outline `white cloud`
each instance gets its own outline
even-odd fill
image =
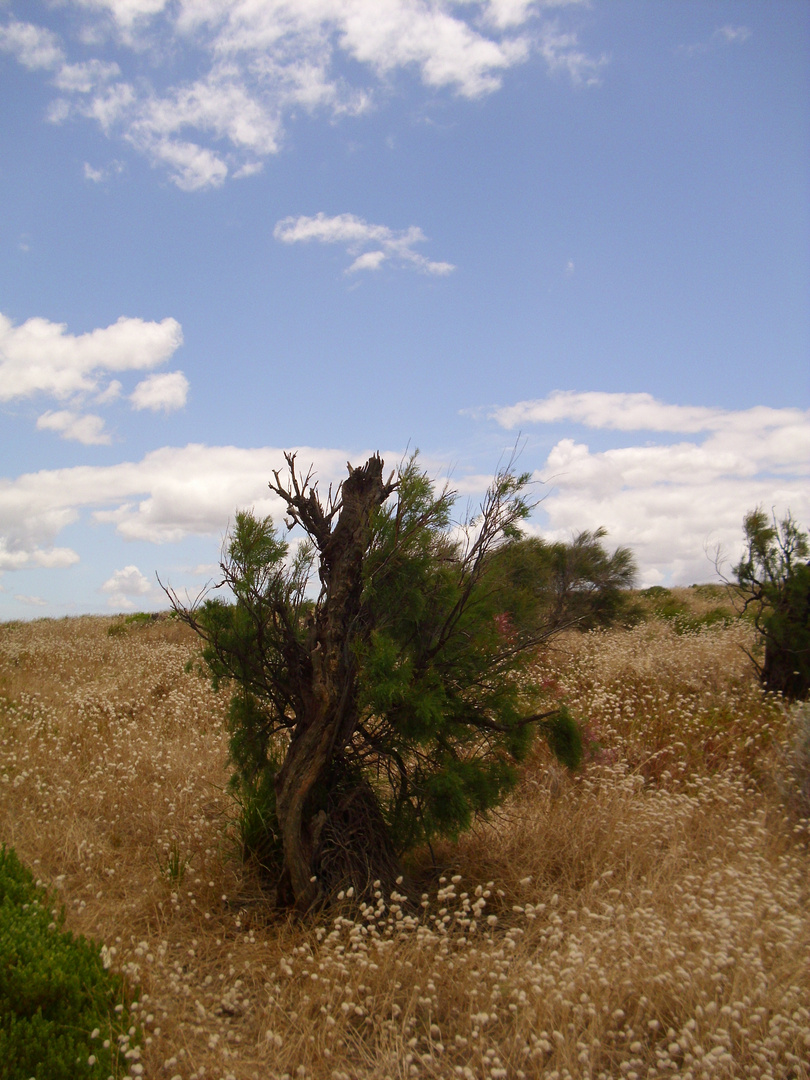
[[[210,578],[218,574],[220,570],[219,564],[215,563],[199,563],[193,567],[187,569],[189,574],[196,576],[202,576]]]
[[[131,28],[137,21],[159,13],[166,8],[168,0],[77,0],[78,4],[84,8],[108,12],[119,26],[123,28]]]
[[[144,410],[172,412],[185,406],[189,388],[188,380],[180,370],[169,373],[152,375],[137,384],[129,399],[136,410]]]
[[[134,144],[147,151],[154,162],[169,165],[171,178],[180,189],[186,191],[193,191],[208,187],[219,187],[228,175],[228,166],[215,152],[194,143],[151,138],[149,134],[137,130],[130,138]]]
[[[122,386],[121,382],[117,380],[111,380],[107,387],[95,396],[93,400],[98,404],[108,404],[116,400],[121,396]]]
[[[745,432],[752,429],[762,432],[773,432],[789,428],[796,437],[807,428],[808,413],[799,409],[776,409],[759,406],[743,411],[732,411],[716,408],[672,405],[661,402],[648,393],[620,393],[553,391],[547,398],[527,401],[494,410],[492,416],[501,426],[510,429],[524,424],[572,421],[593,428],[613,430],[694,433],[704,431]]]
[[[810,527],[810,444],[807,440],[810,417],[793,410],[764,409],[735,412],[707,408],[702,422],[688,406],[672,414],[660,413],[660,433],[689,422],[706,424],[690,438],[675,437],[668,445],[651,445],[625,437],[625,444],[597,452],[571,436],[559,439],[543,461],[529,462],[526,449],[519,465],[534,469],[538,495],[545,495],[532,528],[548,537],[565,537],[578,529],[607,526],[610,544],[629,544],[637,554],[645,583],[708,581],[714,572],[704,550],[719,542],[733,555],[739,548],[743,513],[759,504],[782,513],[789,507],[803,526]],[[223,537],[237,508],[249,507],[283,521],[283,504],[266,486],[274,469],[284,470],[281,449],[191,445],[180,448],[164,447],[135,462],[40,471],[0,482],[0,570],[69,565],[79,558],[73,550],[54,546],[61,531],[87,513],[99,526],[111,526],[124,539],[157,543],[177,543],[190,536]],[[305,469],[313,462],[323,489],[344,479],[346,459],[365,460],[366,453],[301,447],[298,460]],[[451,485],[475,503],[486,487],[490,477],[467,474]],[[607,427],[605,410],[600,430],[632,432],[629,425]],[[440,463],[422,459],[433,475],[441,475]],[[384,456],[392,468],[399,462],[399,454]]]
[[[47,411],[39,417],[36,425],[39,430],[51,430],[57,432],[64,439],[77,441],[87,445],[108,445],[111,441],[111,437],[104,429],[104,420],[99,416],[92,414],[81,415],[68,410]]]
[[[241,179],[256,175],[263,171],[264,163],[260,161],[254,161],[246,163],[234,171],[232,175],[234,179]]]
[[[377,250],[364,253],[358,256],[354,261],[347,269],[347,273],[363,270],[377,270],[387,257],[385,252],[381,250]]]
[[[679,47],[678,51],[690,57],[708,54],[713,51],[719,46],[728,45],[742,44],[752,36],[752,32],[749,27],[742,25],[725,24],[715,30],[710,39]]]
[[[490,0],[485,11],[485,17],[487,22],[500,29],[516,26],[520,26],[528,20],[534,0]]]
[[[98,170],[91,166],[89,163],[85,162],[83,168],[85,178],[93,182],[97,183],[101,182],[107,178],[107,173],[103,170]]]
[[[373,4],[367,1],[350,4],[335,3],[333,19],[339,28],[341,45],[355,59],[382,73],[413,66],[419,70],[424,84],[435,87],[451,86],[464,96],[474,98],[498,89],[501,84],[500,72],[528,59],[530,42],[524,37],[494,39],[483,35],[472,25],[435,5],[417,2],[405,3],[400,0],[377,0]]]
[[[27,606],[47,606],[48,602],[41,597],[21,594],[15,594],[13,599]]]
[[[135,108],[137,97],[135,89],[127,82],[119,82],[98,91],[92,98],[77,105],[76,112],[97,122],[106,135],[110,135],[115,125],[131,116]],[[70,113],[70,108],[60,108],[58,115],[50,118],[56,122],[66,118]]]
[[[275,239],[288,244],[312,241],[343,246],[354,259],[347,271],[351,273],[366,269],[375,270],[386,260],[433,275],[447,275],[456,268],[450,263],[432,261],[412,249],[415,244],[425,242],[426,238],[420,228],[413,226],[405,230],[395,231],[384,225],[375,225],[348,213],[330,217],[321,212],[314,216],[288,217],[276,223],[274,234]],[[374,249],[365,253],[361,250],[369,245]]]
[[[85,10],[81,32],[82,60],[68,62],[68,44],[43,27],[11,20],[0,30],[0,46],[29,68],[51,71],[56,88],[65,96],[53,102],[48,115],[57,123],[74,114],[95,120],[106,134],[124,137],[155,164],[167,167],[174,183],[188,191],[223,183],[227,175],[244,176],[281,147],[285,122],[292,113],[320,109],[334,116],[356,115],[371,108],[378,86],[388,91],[392,75],[413,72],[426,88],[448,90],[471,99],[497,91],[507,70],[539,55],[551,74],[565,73],[574,83],[594,84],[605,59],[591,57],[581,46],[569,20],[561,27],[561,8],[577,6],[540,0],[478,0],[474,3],[432,0],[141,0],[73,0]],[[155,79],[151,85],[137,62],[129,75],[121,71],[131,54],[149,54]],[[182,57],[189,56],[200,76],[190,81],[170,81]],[[88,48],[100,54],[114,39],[116,61],[102,54],[87,58]],[[545,11],[550,7],[559,9],[551,21]]]
[[[131,610],[136,606],[131,597],[147,597],[156,598],[158,591],[135,565],[128,565],[122,569],[116,570],[112,575],[101,587],[101,591],[110,594],[108,598],[108,605],[118,610]]]
[[[240,81],[240,70],[234,65],[220,65],[208,77],[174,91],[171,97],[155,98],[149,102],[138,124],[153,137],[167,137],[187,128],[212,132],[216,137],[229,140],[236,147],[247,147],[260,154],[272,154],[278,151],[279,119],[268,114]]]
[[[714,36],[720,38],[729,43],[742,43],[751,37],[751,29],[744,25],[736,26],[726,24],[716,30]]]
[[[68,548],[41,548],[34,545],[29,548],[9,544],[7,538],[0,536],[0,572],[37,567],[49,569],[69,567],[79,561],[79,557],[77,553]]]
[[[149,581],[135,565],[128,565],[122,569],[116,570],[110,578],[101,586],[102,591],[123,593],[127,595],[144,595],[150,592],[152,587]]]
[[[552,74],[565,73],[575,85],[597,86],[601,79],[602,68],[608,63],[608,58],[603,55],[597,58],[591,57],[578,47],[577,36],[573,32],[561,32],[556,24],[544,26],[539,39],[539,51]]]
[[[558,441],[535,476],[546,484],[548,493],[541,508],[548,518],[547,536],[564,536],[577,529],[605,525],[614,543],[628,544],[636,553],[648,584],[664,579],[682,583],[711,579],[714,571],[704,549],[718,543],[730,552],[739,546],[743,514],[759,504],[783,514],[789,507],[806,528],[810,525],[810,411],[761,407],[736,411],[713,408],[669,405],[644,394],[567,393],[557,391],[543,399],[496,410],[492,416],[505,428],[538,423],[576,423],[598,430],[703,436],[699,439],[679,439],[663,445],[627,445],[595,452],[584,443],[569,436]]]
[[[71,113],[71,105],[69,101],[63,98],[58,98],[50,103],[46,111],[46,117],[49,122],[57,125],[62,123],[70,117]]]
[[[0,479],[0,569],[12,569],[30,565],[46,565],[50,557],[56,565],[66,565],[65,558],[75,561],[78,556],[51,547],[61,531],[88,511],[98,523],[111,524],[122,538],[160,543],[181,541],[185,536],[222,536],[236,508],[253,506],[259,514],[272,513],[281,523],[284,505],[267,488],[274,469],[284,470],[283,450],[272,448],[248,449],[191,444],[182,448],[165,447],[147,454],[141,461],[108,466],[80,466],[25,474],[13,480]],[[300,448],[299,461],[304,468],[314,463],[324,489],[343,480],[347,451]]]
[[[13,19],[4,26],[0,26],[0,50],[11,53],[26,67],[32,70],[41,69],[52,69],[64,62],[64,55],[56,35],[46,29],[30,23],[24,23]]]
[[[123,317],[110,326],[76,336],[69,334],[66,325],[35,316],[16,328],[6,316],[0,314],[0,402],[45,393],[58,399],[65,399],[77,393],[97,392],[103,372],[150,369],[165,362],[182,343],[181,326],[174,318],[167,318],[158,323]]]
[[[62,64],[54,80],[54,84],[60,91],[86,94],[91,92],[100,85],[120,75],[120,69],[117,63],[93,59],[85,62],[73,64]]]

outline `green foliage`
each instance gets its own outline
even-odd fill
[[[716,626],[728,626],[735,620],[735,614],[722,606],[718,606],[700,614],[688,614],[677,617],[674,622],[676,632],[681,633],[694,632]]]
[[[0,1080],[76,1080],[81,1077],[106,1079],[125,1075],[128,1063],[123,1058],[117,1036],[129,1029],[131,1018],[123,979],[105,970],[99,945],[63,930],[64,910],[54,911],[55,897],[36,885],[29,870],[22,865],[12,848],[0,847]]]
[[[125,617],[125,624],[139,626],[148,625],[158,620],[158,613],[140,612],[135,612]]]
[[[583,738],[582,731],[571,716],[567,708],[563,706],[558,712],[542,722],[542,726],[547,739],[552,750],[560,761],[570,769],[574,770],[578,768],[583,758]]]
[[[660,586],[652,586],[642,592],[642,596],[651,602],[653,615],[658,618],[671,619],[678,619],[689,615],[689,609],[687,605],[677,599],[670,589]]]
[[[276,876],[280,871],[283,861],[283,850],[276,813],[275,778],[281,763],[280,749],[269,745],[269,725],[267,715],[260,707],[256,698],[242,689],[233,695],[229,706],[230,758],[236,768],[229,785],[238,808],[236,823],[237,836],[242,857],[254,861],[268,876]]]
[[[191,861],[191,856],[182,854],[177,840],[173,840],[166,851],[162,856],[158,851],[155,855],[159,870],[171,886],[176,887],[181,885]]]
[[[712,583],[707,583],[703,584],[693,584],[690,589],[697,597],[707,600],[721,600],[727,597],[728,588],[725,585]]]
[[[254,733],[253,761],[261,762],[269,733],[276,728],[273,717],[283,717],[291,704],[285,698],[289,683],[290,636],[304,644],[305,618],[312,605],[304,596],[314,560],[311,545],[300,543],[293,559],[288,561],[289,545],[278,538],[271,518],[257,519],[250,512],[239,511],[229,540],[227,554],[227,583],[236,603],[223,598],[207,598],[198,614],[198,627],[204,639],[203,658],[216,690],[222,679],[235,680],[249,696],[239,707],[258,710],[268,719],[265,725],[255,723],[260,717],[247,715],[231,725],[232,735],[242,724]],[[235,746],[237,765],[249,750]],[[264,727],[265,735],[258,735],[259,727]]]
[[[744,520],[745,552],[734,571],[738,594],[742,597],[744,610],[752,613],[754,622],[764,645],[764,659],[761,665],[755,660],[763,685],[769,690],[779,692],[789,700],[806,698],[810,692],[810,561],[810,545],[807,534],[800,529],[789,513],[780,521],[770,519],[760,507],[746,515]]]
[[[564,764],[576,769],[583,755],[580,731],[565,709],[536,712],[541,692],[531,684],[531,666],[538,646],[563,627],[604,624],[619,613],[636,568],[627,548],[609,554],[602,545],[603,530],[581,534],[568,545],[525,539],[519,527],[530,511],[524,493],[529,477],[506,470],[498,475],[477,517],[459,525],[452,519],[454,492],[436,491],[413,457],[400,468],[395,498],[372,511],[355,614],[350,625],[340,629],[348,678],[337,706],[349,720],[324,772],[308,798],[307,821],[349,821],[351,804],[374,807],[397,854],[439,836],[457,837],[477,815],[496,807],[515,785],[518,769],[538,729]],[[221,566],[230,595],[210,596],[192,612],[177,608],[203,639],[203,659],[215,686],[225,681],[234,689],[229,715],[230,757],[235,769],[231,786],[240,808],[238,824],[241,848],[269,870],[282,866],[284,855],[276,809],[277,787],[289,746],[302,733],[299,723],[311,708],[322,633],[334,632],[325,615],[324,590],[316,601],[305,593],[319,553],[322,583],[334,532],[316,536],[317,545],[305,542],[295,548],[279,536],[271,519],[239,512]],[[301,504],[317,507],[312,489]]]
[[[114,637],[123,635],[134,628],[142,627],[150,625],[157,621],[160,617],[158,613],[136,612],[128,615],[111,625],[107,631],[108,636]]]
[[[592,532],[583,530],[568,543],[558,542],[551,543],[535,537],[521,539],[500,549],[495,556],[499,587],[511,618],[516,625],[542,622],[551,632],[570,625],[584,630],[606,625],[634,617],[630,593],[636,574],[635,560],[629,548],[620,547],[611,553],[604,546],[605,530],[600,528]]]
[[[640,593],[647,613],[655,617],[670,621],[675,632],[680,634],[697,632],[704,629],[719,625],[729,625],[736,617],[735,611],[720,604],[705,611],[696,611],[690,602],[691,594],[702,600],[722,598],[724,591],[722,586],[706,585],[704,586],[692,586],[686,599],[679,599],[670,589],[660,586],[649,587]]]

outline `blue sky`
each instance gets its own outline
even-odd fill
[[[0,619],[161,607],[154,574],[193,595],[215,571],[223,536],[237,506],[279,515],[266,483],[290,448],[328,484],[376,449],[394,466],[408,447],[420,449],[425,467],[474,501],[516,440],[542,500],[529,527],[550,538],[604,525],[612,542],[634,547],[645,584],[710,581],[715,544],[734,554],[745,511],[760,503],[810,524],[810,5],[799,1],[465,0],[0,0]]]

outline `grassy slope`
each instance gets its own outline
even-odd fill
[[[785,711],[759,693],[742,650],[750,631],[739,623],[694,634],[676,634],[670,621],[643,622],[632,630],[571,636],[544,657],[539,672],[549,696],[565,698],[590,732],[590,764],[578,778],[568,778],[538,749],[511,804],[455,847],[441,851],[443,881],[428,882],[425,908],[417,920],[389,897],[358,915],[349,909],[304,926],[270,918],[253,881],[231,856],[223,716],[225,699],[183,668],[195,645],[173,622],[128,625],[110,636],[108,618],[0,625],[0,834],[45,882],[59,887],[72,929],[107,941],[121,970],[143,986],[144,1076],[189,1079],[228,1077],[492,1077],[809,1077],[810,930],[806,825],[787,814],[781,780],[791,730]]]

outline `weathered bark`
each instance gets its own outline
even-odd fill
[[[284,848],[285,878],[282,886],[290,888],[296,907],[306,910],[320,897],[317,851],[329,810],[314,797],[328,784],[332,758],[350,741],[356,725],[356,668],[353,646],[364,629],[361,609],[363,564],[370,543],[373,513],[394,488],[382,479],[383,461],[374,455],[361,468],[351,469],[342,486],[338,508],[327,514],[312,490],[297,484],[292,467],[293,488],[283,489],[278,480],[271,487],[286,500],[290,517],[305,528],[320,550],[322,591],[311,630],[309,685],[301,688],[302,711],[296,722],[285,760],[275,779],[277,815]],[[339,507],[334,528],[330,521]]]

